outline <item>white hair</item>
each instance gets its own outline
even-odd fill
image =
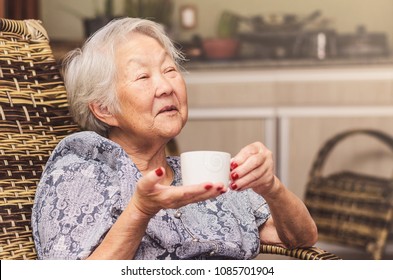
[[[119,42],[132,32],[140,33],[152,37],[158,41],[178,66],[180,62],[184,61],[184,57],[165,33],[161,25],[150,20],[135,18],[124,18],[113,20],[99,30],[89,38],[81,49],[76,49],[68,53],[64,61],[64,80],[67,93],[70,112],[75,121],[84,129],[94,131],[106,137],[110,126],[96,118],[89,108],[89,104],[93,102],[97,103],[101,106],[105,107],[112,113],[120,113],[120,108],[117,96],[115,83],[117,75],[115,61],[115,48]]]

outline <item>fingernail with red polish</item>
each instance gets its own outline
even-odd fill
[[[161,177],[163,175],[163,171],[162,168],[157,168],[155,171],[156,175],[159,177]]]
[[[238,167],[238,164],[235,162],[231,162],[230,167],[230,169],[231,171]]]
[[[232,188],[230,189],[236,190],[237,189],[237,185],[234,183],[232,183],[230,187]]]
[[[221,186],[217,187],[217,191],[221,191],[223,188],[224,187]]]
[[[203,187],[207,190],[209,190],[214,186],[210,185],[205,185],[205,187]]]
[[[239,178],[239,175],[235,172],[234,171],[231,175],[232,180],[235,180]]]

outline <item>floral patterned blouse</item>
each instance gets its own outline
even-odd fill
[[[123,149],[117,144],[93,132],[79,132],[65,138],[58,144],[47,163],[37,190],[33,209],[32,222],[34,239],[39,259],[83,259],[89,256],[100,243],[108,231],[125,208],[134,192],[137,181],[143,176]],[[177,209],[161,210],[151,219],[134,259],[253,259],[259,252],[259,238],[258,227],[264,223],[270,215],[268,206],[264,199],[251,190],[236,192],[230,190],[217,198],[191,204]],[[175,174],[172,186],[182,185],[179,157],[168,157],[167,160]]]

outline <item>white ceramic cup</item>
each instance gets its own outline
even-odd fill
[[[205,182],[217,183],[221,182],[227,187],[229,183],[230,165],[231,156],[229,153],[217,151],[193,151],[189,152],[185,152],[180,155],[181,163],[181,171],[182,175],[183,185],[190,185],[197,184]]]

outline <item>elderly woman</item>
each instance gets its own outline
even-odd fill
[[[312,246],[317,240],[316,227],[304,204],[282,184],[274,174],[272,154],[262,143],[257,142],[244,147],[231,161],[231,182],[229,189],[221,183],[207,182],[196,185],[182,186],[179,157],[166,157],[164,146],[180,132],[187,121],[187,99],[186,86],[178,64],[183,58],[157,23],[148,20],[126,18],[112,21],[89,39],[81,50],[74,50],[67,59],[64,77],[68,94],[71,114],[85,131],[66,137],[55,149],[47,164],[37,190],[32,219],[35,245],[40,259],[251,259],[258,254],[260,242],[288,247]]]

